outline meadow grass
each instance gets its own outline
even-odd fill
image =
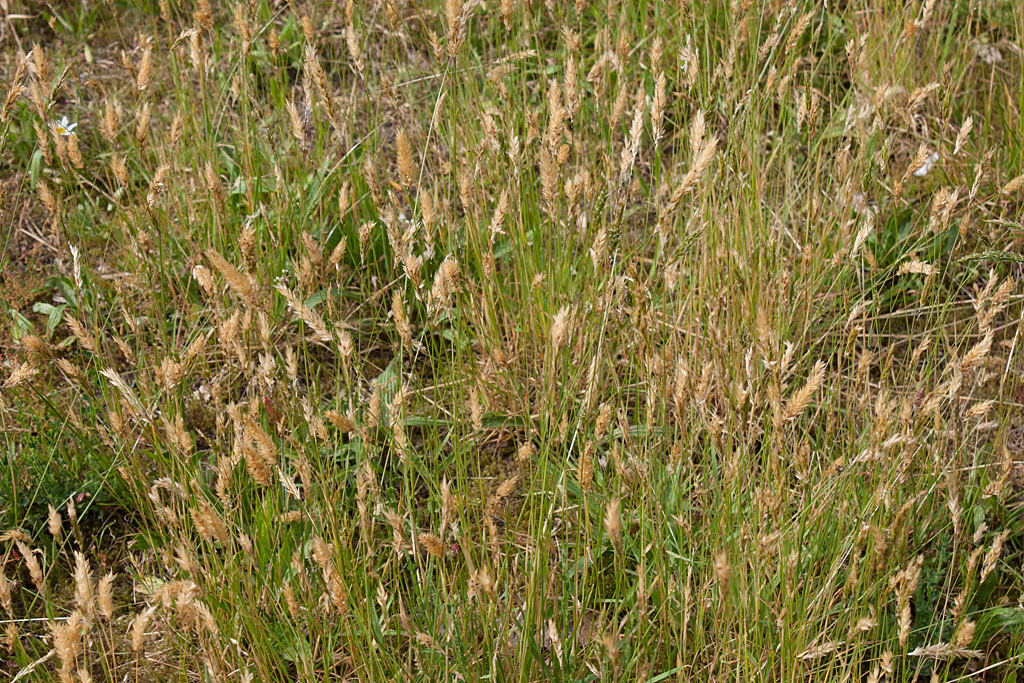
[[[1024,656],[1024,523],[1021,245],[1024,198],[1024,8],[1011,0],[769,0],[410,2],[115,0],[91,3],[4,3],[0,132],[3,334],[0,604],[4,675],[23,681],[912,681],[1013,680]]]

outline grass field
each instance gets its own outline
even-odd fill
[[[24,681],[1015,681],[1024,660],[1024,252],[1024,7],[1015,0],[727,0],[625,1],[205,0],[10,1],[0,3],[0,353],[0,466],[0,679]]]

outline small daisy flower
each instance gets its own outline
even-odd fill
[[[56,125],[57,132],[62,136],[66,137],[72,134],[77,127],[77,123],[73,123],[69,121],[67,116],[63,116],[59,122]]]

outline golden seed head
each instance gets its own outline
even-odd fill
[[[416,180],[417,171],[409,138],[405,129],[401,128],[398,133],[396,142],[397,152],[397,160],[400,180],[403,186],[410,188],[415,184]]]
[[[137,89],[141,92],[147,89],[152,76],[153,58],[152,49],[147,47],[143,54],[138,67],[136,83]]]
[[[49,533],[57,540],[60,540],[62,533],[62,520],[59,512],[52,504],[48,504],[48,514],[47,525]]]
[[[566,305],[559,310],[554,317],[551,328],[551,342],[553,353],[557,354],[566,341],[569,322],[570,307]]]
[[[16,583],[11,581],[7,578],[5,566],[0,566],[0,605],[10,618],[13,618],[13,608],[12,591]]]
[[[113,583],[115,579],[115,575],[111,572],[102,577],[97,584],[97,604],[101,615],[108,619],[112,619],[114,611],[113,594]]]
[[[443,557],[445,553],[445,547],[443,542],[435,535],[428,533],[422,533],[417,537],[420,544],[431,556],[438,557]]]
[[[76,607],[86,618],[92,614],[95,598],[91,576],[91,570],[88,562],[83,553],[76,551],[74,555],[75,557],[75,568],[74,572],[75,588],[75,601]]]
[[[132,621],[129,631],[131,648],[133,652],[138,653],[142,650],[145,643],[146,629],[156,609],[156,605],[152,605],[138,614]]]
[[[620,514],[620,502],[618,498],[611,498],[606,506],[604,517],[604,528],[618,556],[622,554],[622,530]]]
[[[720,550],[715,555],[713,561],[713,567],[714,573],[719,585],[720,592],[723,596],[727,591],[732,568],[725,550]]]

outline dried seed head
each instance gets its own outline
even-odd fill
[[[13,618],[13,608],[12,593],[15,583],[10,581],[7,577],[5,566],[0,566],[0,607],[2,607],[9,617]]]
[[[443,478],[441,485],[442,515],[440,535],[443,539],[446,530],[452,523],[457,510],[457,500],[455,494],[451,491],[451,486],[447,478]]]
[[[969,620],[964,620],[957,629],[953,638],[953,645],[957,648],[966,648],[970,646],[973,641],[976,628],[976,622]]]
[[[570,307],[567,305],[562,307],[554,317],[551,329],[551,343],[553,353],[557,355],[560,350],[565,343],[568,329]]]
[[[531,458],[533,454],[533,446],[531,442],[527,441],[520,445],[517,451],[517,460],[520,462],[528,462]]]
[[[330,342],[333,338],[327,324],[318,313],[308,306],[282,282],[275,285],[275,290],[283,296],[287,303],[289,308],[297,317],[301,318],[314,334],[315,340],[323,342]]]
[[[41,565],[35,553],[24,541],[19,539],[15,541],[19,551],[22,556],[26,566],[29,571],[31,579],[38,591],[45,594],[45,579]]]
[[[28,63],[27,59],[23,59],[18,62],[13,78],[9,82],[10,86],[6,96],[2,110],[0,110],[0,123],[5,123],[10,119],[10,115],[15,103],[25,90],[24,84]]]
[[[33,125],[36,135],[37,145],[47,165],[52,165],[53,161],[49,138],[46,134],[46,132],[41,124],[38,121],[33,123]]]
[[[417,537],[420,544],[431,556],[438,557],[443,557],[445,553],[445,547],[440,538],[433,534],[427,533],[422,533]]]
[[[334,545],[325,543],[320,537],[314,537],[313,542],[313,553],[314,559],[320,568],[327,592],[327,596],[338,612],[343,615],[347,613],[348,609],[347,595],[344,584],[334,562]]]
[[[593,459],[595,446],[593,441],[588,441],[580,457],[578,465],[578,477],[581,486],[585,491],[589,491],[593,485]]]
[[[143,54],[138,67],[136,82],[137,89],[141,92],[147,89],[149,83],[152,75],[153,57],[151,48],[146,48]]]
[[[785,46],[784,52],[787,56],[791,53],[797,42],[808,26],[815,12],[811,11],[801,16],[790,33]]]
[[[137,143],[142,146],[148,137],[150,119],[151,119],[151,105],[146,101],[136,112],[136,126],[134,135]]]
[[[138,419],[149,419],[149,413],[132,388],[117,371],[112,368],[107,368],[100,371],[100,374],[108,379],[121,395],[124,400],[122,407],[131,413]]]
[[[492,599],[497,599],[495,587],[495,582],[489,571],[486,567],[482,567],[476,572],[475,577],[476,583],[479,587],[481,591]]]
[[[51,76],[48,62],[44,48],[38,43],[33,43],[30,53],[37,78],[41,82],[48,86]]]
[[[243,55],[247,55],[250,51],[252,40],[252,33],[246,15],[244,3],[240,3],[235,6],[233,18],[234,20],[234,28],[238,35],[241,42],[241,51]]]
[[[652,100],[650,113],[652,128],[652,135],[654,143],[654,147],[656,150],[663,133],[663,121],[666,104],[666,94],[667,80],[664,72],[660,72],[657,77],[654,96]]]
[[[431,290],[428,297],[428,307],[436,319],[451,308],[454,296],[458,289],[460,272],[459,263],[453,256],[449,255],[443,261],[436,272]]]
[[[786,405],[782,415],[784,419],[792,419],[800,415],[808,405],[812,397],[822,385],[825,374],[825,363],[819,359],[815,364],[804,386],[796,392]]]
[[[362,77],[365,70],[365,66],[361,50],[355,28],[353,24],[349,23],[345,30],[346,46],[356,74]]]
[[[156,605],[152,605],[145,610],[139,613],[133,620],[129,629],[131,648],[133,652],[138,653],[142,650],[145,642],[145,632],[156,609]]]
[[[231,540],[226,524],[215,508],[208,502],[200,496],[197,501],[196,507],[191,509],[192,518],[200,535],[209,542],[218,542],[225,545]]]
[[[725,550],[720,550],[715,555],[713,561],[713,568],[715,576],[719,586],[720,596],[724,597],[727,591],[731,573],[731,565],[728,559],[728,556]]]
[[[266,470],[271,471],[275,470],[278,465],[278,460],[277,447],[273,439],[260,425],[250,418],[247,423],[244,430],[247,438],[255,449],[259,460],[263,463]]]
[[[994,337],[994,330],[989,329],[983,338],[972,347],[965,355],[960,364],[959,368],[960,372],[965,372],[970,369],[979,366],[987,357],[991,348]]]
[[[97,586],[97,604],[101,615],[108,619],[112,619],[114,611],[113,594],[113,583],[116,576],[112,573],[108,573],[99,580]]]
[[[68,156],[73,166],[77,169],[82,170],[84,165],[79,146],[77,135],[72,133],[66,137]]]
[[[558,168],[552,155],[546,146],[542,146],[539,153],[539,159],[538,163],[540,172],[542,189],[542,196],[550,212],[554,210],[557,192],[558,174]]]
[[[498,516],[502,506],[503,501],[514,491],[519,482],[519,476],[517,475],[503,481],[496,490],[494,494],[489,497],[486,504],[486,515],[488,519]]]
[[[329,265],[336,268],[340,268],[340,263],[345,256],[347,244],[347,236],[343,236],[338,242],[336,246],[333,249],[329,257],[328,262]]]
[[[674,217],[684,198],[698,187],[705,175],[717,150],[718,140],[713,137],[695,151],[693,164],[680,183],[673,192],[659,219],[658,229],[663,232],[668,229],[670,219]],[[691,135],[691,141],[697,137],[698,130],[692,130]],[[702,126],[703,119],[701,116],[700,121]]]
[[[959,154],[967,140],[973,128],[974,122],[972,116],[967,116],[960,128],[956,138],[953,153],[954,157]]]
[[[77,551],[74,553],[75,559],[75,568],[74,572],[75,588],[75,592],[74,596],[76,608],[87,618],[92,614],[95,596],[93,590],[93,586],[91,576],[91,570],[88,562],[83,553]]]
[[[392,316],[397,330],[404,346],[408,349],[413,349],[412,327],[406,314],[401,292],[397,289],[392,293]]]
[[[285,107],[289,118],[290,130],[292,137],[296,139],[299,143],[304,144],[306,139],[305,132],[305,127],[296,105],[291,100],[287,100]]]
[[[282,588],[282,594],[289,612],[293,619],[298,619],[300,612],[298,603],[295,597],[294,589],[290,583],[286,581]]]
[[[629,180],[640,149],[640,144],[643,127],[643,115],[647,104],[641,96],[642,91],[638,91],[630,131],[621,152],[619,169],[618,184],[624,188]]]
[[[58,200],[49,187],[44,181],[40,180],[37,186],[37,193],[42,204],[49,214],[53,217],[57,216],[59,209],[59,205]]]
[[[117,181],[122,187],[126,187],[128,184],[128,176],[127,167],[124,159],[115,155],[111,157],[110,163],[111,169]]]
[[[1016,193],[1024,187],[1024,173],[1010,180],[1002,189],[1001,192],[1008,195]]]
[[[99,122],[99,132],[106,141],[113,143],[118,137],[118,129],[121,125],[121,117],[120,106],[115,99],[107,99],[103,109],[103,117]]]
[[[990,549],[986,554],[982,564],[982,571],[978,582],[983,584],[986,579],[995,569],[1001,556],[1003,545],[1009,533],[1008,529],[995,536],[993,544]]]
[[[595,442],[600,442],[606,433],[611,419],[611,405],[605,402],[599,406],[597,418],[595,424],[595,429],[594,438]]]
[[[60,675],[61,679],[69,681],[73,680],[71,676],[77,658],[81,652],[82,641],[83,619],[79,612],[75,611],[63,622],[50,622],[49,625],[55,650],[61,663]]]
[[[506,31],[510,31],[512,15],[515,9],[515,0],[500,0],[500,11]]]
[[[6,379],[2,385],[4,389],[9,389],[17,386],[36,375],[40,371],[33,364],[26,362],[18,365],[12,372],[10,376]]]
[[[408,136],[404,128],[399,130],[396,143],[397,149],[397,160],[400,180],[403,186],[410,189],[415,183],[417,174],[411,144]]]
[[[475,387],[469,390],[469,397],[470,421],[474,430],[478,432],[483,429],[483,406],[480,399],[480,394]]]
[[[336,332],[338,348],[340,356],[347,367],[351,367],[351,363],[355,352],[354,341],[352,336],[346,329],[338,329]]]
[[[604,517],[604,528],[618,556],[622,554],[622,531],[620,515],[620,502],[618,498],[612,498],[606,505]]]
[[[406,546],[404,531],[404,522],[403,518],[391,509],[384,509],[384,516],[387,523],[392,530],[392,549],[397,554],[402,554]]]
[[[213,249],[208,249],[205,253],[211,264],[225,279],[230,287],[242,300],[248,307],[255,307],[257,303],[257,285],[251,275],[241,273],[237,268],[226,260],[220,253]]]
[[[354,423],[349,417],[334,410],[329,410],[325,412],[324,416],[329,422],[343,433],[352,433],[354,430]]]

